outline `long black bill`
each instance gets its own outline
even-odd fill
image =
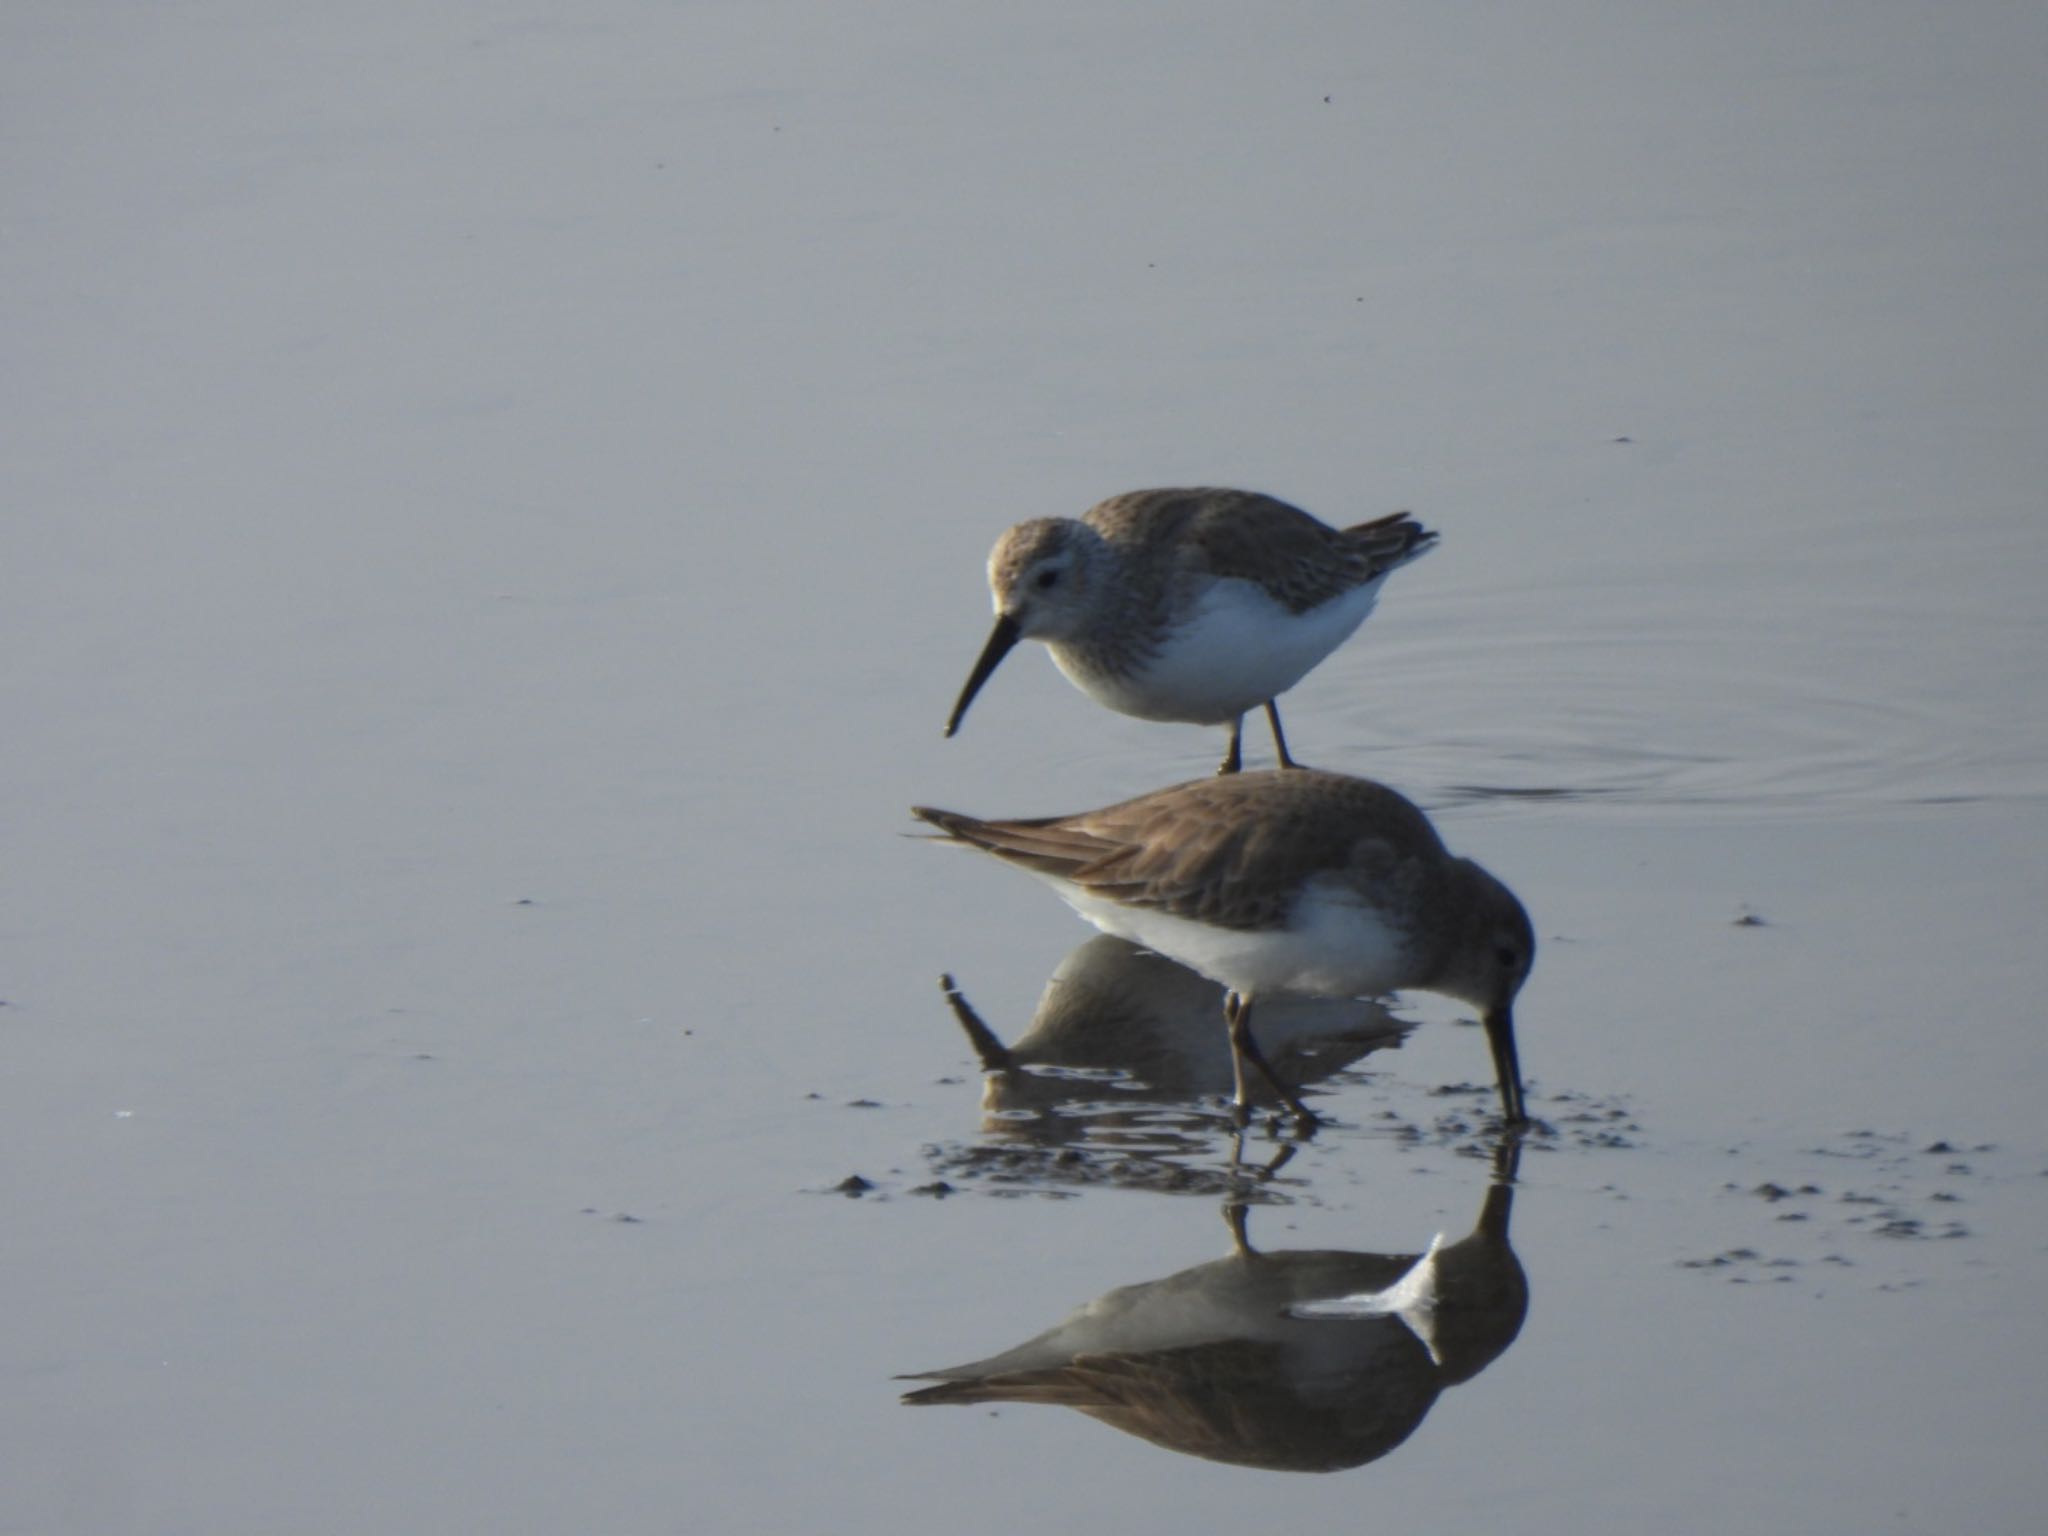
[[[992,632],[964,686],[945,727],[944,736],[949,739],[956,733],[972,700],[1003,659],[1021,638],[1018,623],[1006,614],[997,618]]]
[[[1487,1010],[1483,1021],[1496,1070],[1503,1106],[1505,1123],[1510,1126],[1527,1125],[1522,1084],[1510,1004]]]

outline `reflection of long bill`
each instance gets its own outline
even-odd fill
[[[949,738],[955,735],[973,699],[1004,658],[1021,639],[1021,630],[1016,620],[1007,615],[999,615],[989,638],[962,690],[944,729],[944,737]]]

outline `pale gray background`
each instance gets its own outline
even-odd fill
[[[2047,905],[2048,11],[2025,5],[653,3],[16,3],[0,10],[6,452],[0,458],[0,818],[0,1531],[248,1533],[1340,1529],[2026,1531],[2047,1499],[2040,915]],[[1095,1295],[1223,1252],[1212,1203],[1153,1195],[917,1201],[927,1147],[977,1136],[976,1085],[933,978],[951,968],[1011,1031],[1081,928],[1031,881],[899,839],[912,800],[1001,814],[1071,810],[1206,771],[1218,734],[1107,716],[1028,651],[1005,666],[954,743],[937,730],[987,626],[981,559],[1006,523],[1176,481],[1250,484],[1342,522],[1410,506],[1445,535],[1287,710],[1299,754],[1399,785],[1524,895],[1546,944],[1521,1017],[1538,1112],[1569,1090],[1630,1107],[1635,1147],[1529,1155],[1516,1229],[1536,1300],[1520,1343],[1381,1464],[1323,1479],[1248,1472],[1175,1457],[1059,1410],[901,1410],[890,1374],[993,1353]],[[1269,1244],[1415,1249],[1477,1210],[1483,1165],[1370,1133],[1379,1110],[1428,1121],[1430,1085],[1486,1074],[1477,1036],[1441,1022],[1322,1104],[1337,1116],[1256,1233]],[[1875,1239],[1840,1197],[1877,1189],[1961,1239]],[[1738,1246],[1788,1260],[1782,1285],[1683,1266]],[[1799,1227],[1746,1191],[1766,1180],[1825,1188]],[[860,1203],[816,1193],[858,1170],[882,1186]]]

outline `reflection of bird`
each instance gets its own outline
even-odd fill
[[[1236,1064],[1236,1102],[1248,1106],[1247,1059],[1304,1120],[1314,1118],[1261,1054],[1250,1025],[1254,1003],[1271,992],[1346,998],[1413,987],[1442,993],[1481,1007],[1508,1123],[1526,1121],[1512,1022],[1512,1003],[1533,962],[1534,934],[1514,894],[1479,866],[1448,853],[1426,816],[1398,793],[1372,781],[1310,770],[1249,773],[1182,784],[1096,811],[1051,818],[993,821],[925,807],[912,811],[959,842],[979,847],[1046,880],[1094,926],[1180,961],[1228,988],[1224,1010]]]
[[[1227,1038],[1214,1028],[1224,989],[1171,959],[1104,933],[1087,940],[1065,958],[1047,982],[1026,1034],[1005,1046],[948,978],[947,998],[986,1071],[984,1106],[992,1112],[1012,1112],[1101,1097],[1072,1072],[1115,1073],[1118,1100],[1184,1101],[1232,1092],[1233,1067]],[[1375,1049],[1397,1045],[1409,1027],[1372,1002],[1279,997],[1260,1016],[1261,1045],[1277,1077],[1296,1090],[1344,1069]]]
[[[1065,1405],[1165,1448],[1214,1460],[1281,1470],[1324,1471],[1360,1465],[1386,1454],[1411,1434],[1444,1388],[1473,1378],[1511,1345],[1528,1310],[1527,1281],[1508,1241],[1515,1146],[1509,1138],[1502,1177],[1490,1190],[1475,1230],[1456,1244],[1434,1243],[1425,1255],[1382,1255],[1333,1251],[1257,1252],[1244,1237],[1244,1206],[1229,1207],[1236,1244],[1231,1256],[1156,1281],[1114,1289],[1034,1339],[990,1359],[910,1377],[939,1383],[905,1395],[908,1404],[1015,1402]],[[1342,1296],[1346,1309],[1331,1316],[1303,1316],[1303,1310]]]
[[[1061,671],[1095,701],[1136,718],[1230,725],[1230,744],[1221,772],[1236,772],[1241,763],[1241,716],[1261,704],[1268,713],[1281,766],[1292,766],[1274,701],[1345,640],[1369,616],[1386,575],[1430,550],[1438,536],[1400,512],[1340,531],[1273,497],[1238,490],[1198,488],[1132,491],[1101,502],[1079,518],[1040,518],[1015,525],[1000,537],[987,568],[998,619],[946,725],[954,735],[975,695],[1019,639],[1044,641]]]

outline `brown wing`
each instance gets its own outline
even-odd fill
[[[1107,540],[1128,546],[1164,544],[1173,549],[1183,566],[1205,574],[1259,582],[1295,613],[1310,610],[1424,553],[1437,536],[1400,512],[1340,532],[1297,507],[1262,493],[1209,487],[1138,490],[1107,499],[1089,511],[1083,519]]]
[[[1397,793],[1371,781],[1309,770],[1276,770],[1193,781],[1099,810],[1058,818],[993,822],[920,807],[914,813],[955,837],[1043,875],[1074,883],[1106,898],[1224,927],[1256,929],[1278,925],[1303,881],[1319,873],[1351,869],[1382,885],[1438,867],[1443,847],[1424,814]]]

